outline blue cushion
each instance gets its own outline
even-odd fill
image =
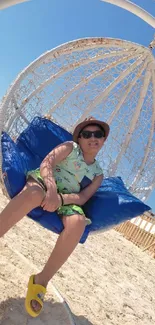
[[[26,181],[26,177],[25,177],[27,170],[24,159],[21,158],[20,152],[15,144],[8,134],[4,133],[3,132],[1,141],[2,147],[2,169],[4,182],[9,195],[11,198],[13,197],[21,191],[24,186]]]
[[[30,151],[35,159],[39,159],[39,164],[50,151],[55,147],[61,143],[65,141],[72,141],[72,135],[68,132],[62,128],[51,121],[44,118],[36,117],[35,117],[31,123],[21,134],[17,140],[17,147],[20,148],[22,146]],[[36,163],[36,168],[38,167],[38,163]],[[30,168],[31,170],[31,165]]]
[[[3,133],[2,138],[2,152],[3,160],[2,167],[5,185],[11,198],[21,191],[25,184],[26,180],[25,176],[28,170],[34,169],[38,167],[46,155],[57,145],[65,141],[72,140],[72,135],[61,127],[46,119],[38,117],[35,117],[29,126],[21,134],[15,144],[13,141],[6,133]],[[120,223],[139,215],[140,215],[151,208],[146,205],[127,190],[121,178],[119,177],[112,177],[110,178],[104,179],[100,188],[90,200],[83,207],[86,214],[91,220],[92,224],[86,227],[80,242],[84,243],[89,233],[98,230],[105,230],[119,224]],[[63,230],[63,224],[56,212],[53,213],[45,211],[39,207],[30,212],[28,216],[39,223],[44,227],[58,234]]]
[[[108,229],[121,223],[144,213],[145,211],[150,210],[150,207],[146,205],[140,200],[129,192],[122,181],[121,177],[112,177],[108,178],[105,178],[102,183],[99,189],[91,199],[84,205],[84,210],[87,216],[92,220],[92,224],[88,227],[89,231],[93,231],[98,230],[104,228]]]

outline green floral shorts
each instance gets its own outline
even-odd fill
[[[87,225],[91,224],[91,220],[85,216],[85,214],[81,206],[76,205],[72,204],[68,205],[64,205],[57,209],[57,212],[60,217],[67,216],[69,216],[77,214],[82,215],[84,216],[86,221],[86,225]],[[33,178],[44,190],[46,194],[46,190],[47,192],[46,186],[43,180],[43,179],[40,174],[40,170],[38,169],[30,171],[29,171],[26,176],[27,180],[29,180],[31,178]]]

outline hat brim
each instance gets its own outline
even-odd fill
[[[90,120],[84,121],[80,123],[76,126],[74,131],[73,134],[73,140],[74,142],[78,142],[78,137],[81,130],[88,125],[94,124],[98,124],[99,125],[104,129],[105,133],[105,140],[106,140],[109,134],[110,129],[109,125],[105,122],[99,120],[93,119],[95,120]]]

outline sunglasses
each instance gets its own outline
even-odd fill
[[[84,139],[88,139],[92,137],[93,135],[94,137],[99,139],[100,138],[105,137],[105,135],[104,131],[96,130],[98,131],[83,131],[79,134],[79,138],[81,138],[81,135]]]

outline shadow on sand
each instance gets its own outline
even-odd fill
[[[30,317],[26,312],[25,310],[24,303],[25,299],[24,298],[20,298],[16,297],[18,298],[10,298],[6,300],[0,304],[0,325],[70,325],[70,321],[63,304],[62,303],[56,302],[53,300],[48,301],[47,299],[44,304],[44,308],[39,317],[35,318]],[[85,317],[81,315],[82,316],[76,316],[76,315],[72,313],[72,316],[76,325],[94,325]]]

